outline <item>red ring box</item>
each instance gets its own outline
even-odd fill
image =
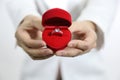
[[[66,11],[62,9],[58,8],[55,8],[51,9],[45,12],[42,17],[42,25],[46,28],[43,30],[42,37],[42,38],[46,43],[48,47],[55,51],[62,49],[63,49],[67,46],[68,42],[71,40],[71,33],[68,28],[71,24],[72,20],[71,19],[71,15]]]

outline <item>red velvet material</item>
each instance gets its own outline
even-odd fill
[[[58,8],[54,8],[52,9],[51,9],[45,12],[42,17],[42,25],[44,26],[49,25],[54,26],[52,25],[56,26],[54,25],[59,26],[65,26],[69,27],[71,24],[71,15],[66,11],[62,9]]]
[[[68,28],[71,24],[71,15],[66,11],[62,9],[56,8],[52,8],[54,9],[51,9],[45,12],[42,17],[42,24],[45,28],[42,35],[42,39],[46,42],[48,47],[55,51],[62,49],[64,49],[67,45],[68,43],[71,39],[71,33]]]

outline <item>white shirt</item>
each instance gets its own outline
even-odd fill
[[[14,0],[16,1],[11,1],[8,6],[9,6],[9,11],[15,24],[16,27],[24,17],[31,14],[33,15],[40,16],[47,10],[54,7],[59,7],[64,9],[70,12],[74,21],[77,20],[79,21],[84,20],[88,20],[92,21],[97,24],[98,28],[98,45],[97,49],[99,49],[98,51],[94,51],[81,56],[75,57],[76,58],[57,57],[55,56],[45,60],[33,61],[31,59],[27,59],[25,62],[25,66],[23,69],[23,79],[21,80],[55,80],[58,72],[59,67],[60,67],[63,80],[107,80],[106,77],[106,67],[104,63],[103,57],[104,47],[100,45],[104,44],[103,43],[104,40],[105,42],[104,35],[106,38],[109,28],[109,26],[112,21],[116,5],[116,1],[114,0],[69,0],[69,3],[68,0],[44,0],[34,0],[36,1],[30,0],[23,0],[25,1],[18,0]],[[35,5],[34,3],[35,1]],[[109,1],[109,5],[108,3]]]

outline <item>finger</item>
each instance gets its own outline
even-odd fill
[[[46,43],[44,41],[40,40],[35,40],[31,39],[31,38],[27,31],[23,30],[20,30],[16,32],[16,36],[17,40],[22,42],[23,43],[27,46],[33,48],[38,48],[46,45]]]
[[[40,31],[37,32],[38,37],[37,38],[38,40],[42,40],[42,32]]]
[[[91,45],[96,43],[97,37],[96,33],[93,31],[89,31],[91,32],[87,33],[85,40],[87,43],[87,44]]]
[[[79,40],[73,40],[68,43],[68,47],[75,48],[79,49],[83,51],[88,49],[89,47],[89,46],[85,41]]]
[[[80,55],[82,55],[83,51],[79,49],[73,48],[67,48],[69,47],[65,48],[64,50],[57,51],[55,54],[58,56],[70,57],[74,57]]]
[[[29,56],[33,59],[44,59],[50,57],[54,55],[52,50],[48,49],[49,48],[45,48],[33,49],[29,48],[25,45],[21,43],[18,43],[18,45],[22,47],[25,52],[28,53]]]
[[[36,31],[32,30],[28,31],[30,30],[27,30],[28,34],[30,35],[31,39],[36,40],[42,40],[42,32],[39,30]]]
[[[34,26],[38,29],[42,31],[44,28],[41,23],[41,20],[39,18],[35,18],[37,19],[33,20],[33,26]]]
[[[73,40],[68,43],[69,48],[70,47],[73,47],[81,49],[84,51],[85,50],[90,49],[96,46],[96,42],[97,38],[96,34],[93,32],[89,32],[91,33],[86,34],[86,36],[84,40]]]
[[[38,56],[42,57],[40,56],[46,56],[52,54],[53,54],[52,50],[51,50],[47,48],[41,48],[39,49],[29,49],[27,50],[30,55],[34,57],[40,57]]]
[[[50,56],[54,55],[52,50],[51,50],[47,48],[41,48],[39,49],[28,49],[27,52],[33,59],[39,59],[37,58],[44,59],[50,57]]]
[[[49,55],[40,57],[36,56],[38,57],[29,56],[34,60],[41,60],[49,58],[53,56],[53,54],[51,54]]]
[[[26,17],[24,20],[24,23],[20,25],[22,26],[26,26],[24,28],[30,29],[34,27],[38,29],[39,30],[43,30],[43,28],[41,22],[41,18],[34,16],[28,16],[30,17]]]

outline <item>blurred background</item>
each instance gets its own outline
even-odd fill
[[[6,8],[5,4],[7,0],[0,0],[0,80],[19,80],[22,64],[24,59],[23,60],[24,56],[24,52],[19,48],[15,48],[16,46],[16,42],[14,36],[15,29],[12,24],[11,19],[10,21],[9,16],[6,10]]]
[[[15,29],[11,21],[7,12],[6,5],[6,1],[8,0],[0,0],[0,80],[19,80],[21,73],[22,66],[25,56],[24,58],[25,54],[24,52],[21,48],[17,47],[16,49],[15,45],[16,46],[15,36],[14,38]],[[106,65],[108,65],[109,66],[107,70],[109,78],[111,79],[109,80],[120,80],[120,49],[120,0],[119,2],[116,13],[115,17],[111,26],[115,28],[110,30],[110,35],[108,37],[108,41],[105,42],[109,43],[105,46],[105,54],[103,54],[105,61]]]

